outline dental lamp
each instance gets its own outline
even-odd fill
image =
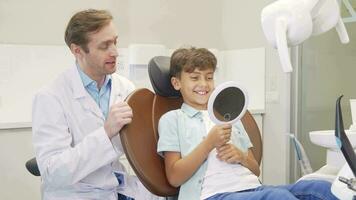
[[[261,20],[263,31],[269,43],[277,48],[281,64],[284,72],[292,72],[293,69],[291,63],[288,48],[288,46],[295,46],[302,43],[312,35],[319,35],[335,27],[341,42],[344,43],[349,43],[349,38],[345,26],[340,16],[340,9],[337,0],[278,0],[263,8],[261,15]]]

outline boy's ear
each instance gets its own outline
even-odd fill
[[[171,83],[175,90],[180,90],[181,86],[180,85],[180,80],[178,78],[174,77],[171,78]]]

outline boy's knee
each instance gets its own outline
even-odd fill
[[[274,188],[270,190],[269,190],[264,191],[266,192],[266,197],[267,195],[268,199],[281,199],[283,196],[283,199],[295,199],[295,198],[291,192],[285,189],[278,188]]]
[[[310,189],[330,189],[331,187],[331,183],[327,181],[319,180],[303,180],[296,183],[297,184],[302,185],[304,187]]]
[[[331,189],[331,183],[327,181],[319,180],[304,180],[296,183],[300,185],[296,186],[298,188],[294,190],[295,195],[299,197],[306,196],[312,196],[319,199],[326,199],[331,200],[338,199],[332,194]]]

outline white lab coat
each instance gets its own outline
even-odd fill
[[[123,194],[134,197],[137,194],[143,194],[137,191],[138,188],[142,189],[142,184],[138,183],[137,178],[127,180],[126,187],[118,188],[118,182],[113,174],[113,170],[126,171],[118,159],[124,152],[118,135],[110,141],[103,127],[105,119],[99,107],[85,89],[78,71],[76,67],[72,67],[59,76],[49,87],[42,90],[35,96],[33,104],[33,141],[37,160],[42,179],[42,198],[46,200],[83,199],[98,199],[113,200],[117,199],[117,191]],[[127,79],[117,74],[112,74],[112,86],[110,98],[110,106],[115,102],[124,100],[128,94],[134,90],[134,85]],[[136,199],[141,199],[141,197],[136,197]]]

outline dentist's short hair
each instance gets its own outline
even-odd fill
[[[180,48],[175,51],[174,52],[171,57],[170,64],[170,76],[176,77],[179,78],[183,70],[186,72],[193,72],[197,67],[199,70],[212,69],[215,71],[217,62],[215,55],[205,48],[199,48],[192,47],[188,48]]]
[[[72,43],[80,46],[85,52],[89,52],[87,45],[89,42],[88,34],[100,31],[103,27],[107,25],[111,22],[113,18],[109,11],[103,10],[87,9],[89,10],[84,10],[77,13],[73,15],[68,24],[65,33],[65,42],[69,48]]]

